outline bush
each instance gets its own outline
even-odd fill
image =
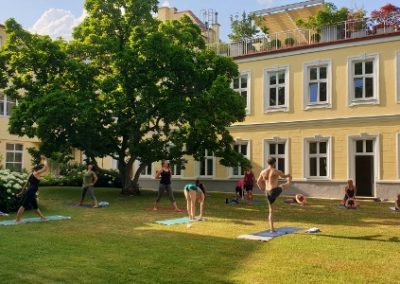
[[[295,44],[295,40],[293,38],[289,37],[284,40],[286,41],[284,41],[286,46],[293,46]]]
[[[13,172],[7,169],[5,170],[0,170],[0,211],[6,212],[10,212],[17,211],[20,205],[20,198],[15,195],[20,192],[22,188],[25,184],[29,174],[17,172]]]
[[[281,48],[282,44],[280,40],[278,39],[273,39],[270,43],[270,47],[273,49],[277,48]]]

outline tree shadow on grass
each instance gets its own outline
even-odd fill
[[[336,235],[320,234],[319,232],[318,236],[321,237],[323,237],[339,239],[358,240],[366,241],[383,242],[387,242],[400,243],[400,241],[399,237],[391,237],[387,239],[382,239],[380,238],[385,236],[379,234],[362,236],[344,236]]]

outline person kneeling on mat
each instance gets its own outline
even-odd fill
[[[202,221],[203,216],[204,204],[205,196],[201,189],[194,184],[194,183],[190,183],[184,186],[184,193],[187,203],[187,210],[189,217],[190,220],[194,220],[195,218],[196,205],[196,201],[199,202],[200,206],[200,214],[197,219]]]

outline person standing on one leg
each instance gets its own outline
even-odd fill
[[[80,206],[82,206],[84,200],[87,193],[91,196],[93,203],[93,208],[99,208],[98,203],[96,198],[94,194],[94,190],[93,188],[98,179],[98,178],[94,171],[93,170],[93,165],[88,163],[87,167],[87,171],[84,173],[82,187],[81,199],[79,205]]]
[[[198,216],[198,220],[202,220],[203,216],[204,204],[205,196],[203,192],[196,184],[190,183],[184,187],[184,193],[187,203],[187,210],[189,217],[190,221],[195,219],[196,205],[196,201],[200,203],[200,215]]]
[[[23,198],[22,204],[19,209],[16,216],[16,223],[20,223],[22,215],[27,208],[34,208],[35,212],[42,220],[46,220],[46,219],[38,207],[36,196],[37,191],[39,190],[38,185],[39,187],[40,179],[42,174],[47,171],[48,167],[48,163],[47,158],[43,155],[41,155],[41,164],[34,167],[31,174],[28,179],[27,183],[21,192],[17,194],[17,196],[24,195]]]
[[[268,201],[269,211],[269,223],[271,232],[275,232],[274,226],[273,215],[273,208],[274,210],[273,204],[277,198],[282,192],[282,189],[286,189],[289,187],[292,178],[290,174],[284,174],[283,172],[276,169],[276,158],[269,158],[267,164],[268,162],[268,167],[261,172],[257,181],[257,185],[260,190],[266,193]],[[284,184],[280,186],[278,184],[279,178],[288,178],[288,181]]]
[[[176,203],[171,186],[171,180],[172,172],[169,165],[169,161],[163,160],[161,164],[162,164],[162,169],[156,172],[156,174],[155,178],[160,180],[159,188],[157,198],[155,202],[153,210],[158,210],[158,206],[159,202],[160,201],[164,191],[167,191],[170,200],[176,212],[181,212]]]

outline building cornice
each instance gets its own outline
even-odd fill
[[[349,124],[359,123],[382,122],[392,121],[399,120],[400,123],[400,114],[393,114],[389,115],[367,116],[351,117],[329,118],[314,119],[306,120],[283,121],[260,123],[238,124],[233,125],[228,128],[232,129],[258,128],[269,128],[282,127],[305,126],[332,125]]]

